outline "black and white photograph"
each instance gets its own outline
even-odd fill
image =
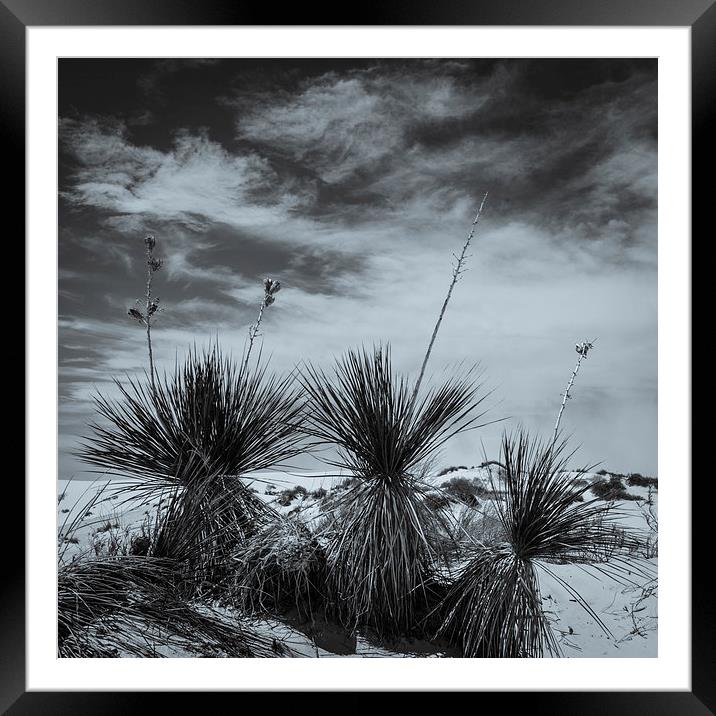
[[[58,315],[57,656],[61,658],[520,658],[657,659],[658,654],[658,363],[657,258],[658,62],[656,58],[67,58],[58,59]]]

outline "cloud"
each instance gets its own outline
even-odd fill
[[[135,146],[129,139],[126,125],[118,121],[91,119],[86,120],[62,119],[60,123],[60,140],[77,164],[70,188],[61,194],[72,205],[94,207],[110,214],[109,225],[124,229],[135,229],[139,216],[145,221],[174,221],[193,229],[206,230],[209,221],[223,221],[237,225],[260,226],[275,221],[276,212],[287,211],[295,202],[288,193],[274,192],[275,176],[267,161],[253,152],[237,155],[230,154],[204,134],[194,135],[178,130],[171,151],[163,152],[150,147]]]
[[[601,82],[559,100],[546,101],[524,83],[525,64],[501,64],[490,76],[476,76],[464,65],[451,63],[404,71],[384,71],[374,68],[340,74],[333,72],[307,79],[295,92],[266,90],[252,95],[239,94],[235,101],[238,137],[253,143],[268,155],[289,158],[317,178],[319,191],[340,199],[322,208],[356,218],[370,199],[372,214],[412,211],[423,206],[422,214],[443,214],[468,200],[474,205],[485,189],[509,202],[511,219],[518,210],[535,222],[578,228],[580,237],[591,238],[611,219],[631,209],[654,210],[656,185],[655,122],[655,81],[637,72],[621,82]],[[365,201],[347,206],[352,198]],[[340,187],[331,192],[321,185]]]
[[[404,149],[408,130],[421,122],[439,121],[464,115],[477,109],[481,103],[475,95],[468,97],[459,90],[454,79],[450,75],[431,74],[386,76],[368,71],[344,76],[330,73],[310,82],[296,94],[285,97],[271,93],[253,98],[254,106],[247,111],[242,107],[237,120],[237,129],[240,137],[281,152],[308,166],[324,181],[333,182],[344,180],[362,171],[372,171],[385,159]]]

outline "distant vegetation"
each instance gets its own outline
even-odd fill
[[[598,497],[604,500],[636,500],[640,499],[638,496],[628,493],[621,478],[616,476],[612,476],[607,480],[594,483],[591,487],[591,491]]]

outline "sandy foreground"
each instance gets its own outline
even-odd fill
[[[634,555],[629,560],[624,578],[618,582],[604,575],[597,567],[573,565],[547,565],[552,574],[538,570],[544,608],[549,616],[565,657],[574,658],[656,657],[658,637],[657,624],[657,559]],[[102,478],[92,482],[73,480],[58,481],[58,543],[66,561],[93,554],[111,539],[129,539],[132,534],[140,530],[143,522],[152,518],[158,504],[138,504],[117,492],[127,482]],[[252,486],[262,498],[283,514],[299,512],[309,522],[320,511],[311,493],[321,488],[329,491],[348,476],[320,473],[265,472],[250,476]],[[443,656],[428,645],[404,644],[387,648],[370,644],[359,636],[346,653],[319,647],[309,636],[283,624],[265,621],[262,627],[289,642],[292,648],[306,656],[328,658],[340,656],[359,657],[388,657]],[[618,501],[615,505],[619,524],[644,537],[650,533],[645,515],[648,488],[628,487],[628,492],[642,499],[638,501]],[[477,468],[453,472],[443,477],[430,478],[436,485],[454,476],[486,479],[485,472]],[[286,506],[278,505],[279,492],[298,486],[305,487],[309,495],[299,495]],[[571,590],[577,592],[592,609],[592,615],[580,605]],[[657,506],[658,492],[653,492],[654,512]],[[603,479],[590,473],[584,477],[593,480]],[[77,527],[68,535],[68,527],[73,521]],[[94,500],[91,509],[86,506]]]

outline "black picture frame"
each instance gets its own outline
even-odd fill
[[[12,236],[24,235],[25,175],[25,29],[31,26],[148,25],[275,25],[274,18],[281,17],[281,25],[360,25],[591,26],[690,26],[692,43],[692,225],[706,227],[705,215],[712,202],[709,177],[716,158],[712,136],[716,121],[716,0],[601,0],[592,4],[573,0],[502,0],[498,2],[447,0],[436,3],[425,0],[366,2],[352,6],[350,16],[326,9],[315,10],[298,3],[285,9],[225,0],[194,2],[173,0],[0,0],[0,132],[5,179],[6,248]],[[691,480],[691,466],[685,457],[684,490],[691,483],[692,507],[692,691],[679,692],[508,692],[480,694],[479,708],[486,708],[485,699],[499,697],[501,706],[527,707],[530,714],[716,714],[716,610],[707,582],[708,570],[697,568],[712,564],[708,550],[711,540],[709,510],[711,483],[704,474]],[[153,693],[49,692],[25,692],[25,552],[16,544],[6,550],[6,566],[0,581],[0,710],[16,716],[23,714],[128,714],[156,708],[158,695]],[[4,487],[5,501],[25,505],[24,486],[8,474]],[[180,695],[184,706],[197,697],[205,701],[207,692]],[[7,229],[7,215],[14,215],[14,234]],[[25,533],[15,526],[14,537]]]

